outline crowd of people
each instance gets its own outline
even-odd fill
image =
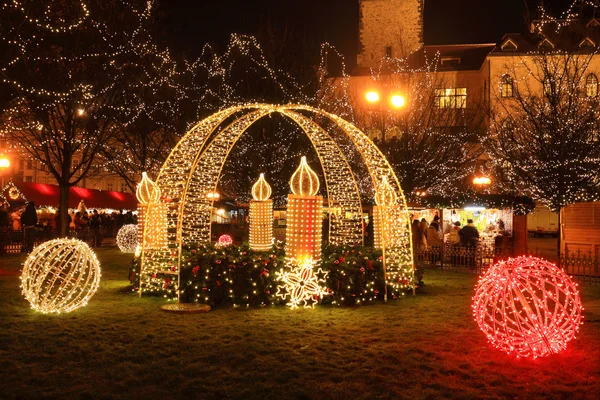
[[[37,233],[44,232],[48,237],[57,236],[61,226],[61,214],[59,209],[53,217],[38,217],[34,202],[28,202],[25,207],[19,207],[11,210],[5,205],[0,206],[0,241],[2,245],[0,252],[4,250],[4,245],[8,242],[14,242],[19,235],[22,240],[21,252],[32,252]],[[123,225],[137,223],[135,215],[130,211],[125,212],[121,209],[111,213],[95,209],[93,211],[87,210],[78,211],[74,210],[69,210],[69,230],[78,237],[86,236],[91,237],[91,244],[95,247],[101,247],[103,237],[113,237]]]

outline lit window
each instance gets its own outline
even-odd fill
[[[448,88],[444,89],[443,88],[439,89],[436,89],[435,96],[435,104],[437,108],[466,108],[467,92],[467,88]]]
[[[25,182],[28,183],[32,183],[32,176],[26,176],[25,178]]]
[[[598,93],[598,80],[596,75],[592,73],[590,73],[586,78],[586,93],[587,97],[596,97]]]
[[[33,165],[32,160],[27,160],[27,169],[29,170],[33,169]]]
[[[501,81],[501,96],[502,98],[506,98],[513,97],[513,80],[511,76],[507,74],[506,74],[502,76]]]
[[[109,191],[113,191],[113,184],[114,183],[110,182],[108,183],[107,184],[107,190]]]

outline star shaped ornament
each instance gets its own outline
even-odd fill
[[[327,290],[325,285],[326,281],[327,273],[320,268],[315,271],[314,264],[315,264],[311,258],[307,258],[299,261],[293,260],[286,266],[282,272],[278,272],[278,277],[282,284],[278,286],[277,296],[287,301],[286,305],[290,306],[293,310],[302,305],[306,308],[314,308],[314,305],[318,302],[319,298],[327,294]]]

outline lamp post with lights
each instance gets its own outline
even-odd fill
[[[0,188],[4,188],[5,182],[4,173],[9,169],[11,164],[9,159],[4,155],[0,155],[0,168],[1,184]]]
[[[400,94],[392,92],[389,96],[389,104],[387,109],[381,102],[381,97],[379,92],[374,90],[370,90],[365,93],[365,98],[371,111],[377,110],[379,116],[382,116],[384,112],[397,111],[403,110],[406,104],[406,100],[404,96]],[[386,123],[385,122],[386,118],[382,117],[382,139],[385,140]]]

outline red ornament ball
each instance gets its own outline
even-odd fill
[[[233,241],[231,236],[227,234],[222,234],[218,239],[217,245],[220,246],[228,246],[233,244]]]
[[[566,348],[567,343],[575,337],[580,328],[582,306],[577,286],[566,273],[552,263],[539,258],[522,256],[493,264],[480,278],[477,285],[472,307],[474,318],[491,343],[498,349],[515,354],[519,357],[538,357],[560,352]]]

